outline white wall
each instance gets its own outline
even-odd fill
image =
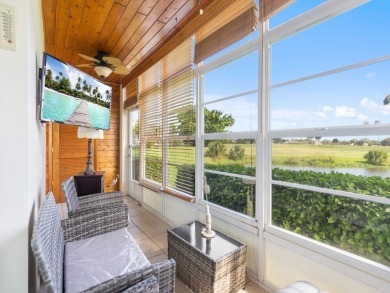
[[[266,283],[269,287],[280,288],[298,280],[305,280],[314,284],[322,290],[333,293],[357,292],[372,293],[381,293],[390,292],[390,280],[385,276],[381,275],[373,270],[369,273],[360,270],[360,267],[356,267],[343,263],[341,259],[333,258],[323,255],[321,253],[308,249],[276,236],[268,235],[265,241],[265,251]]]
[[[159,216],[167,222],[175,226],[190,222],[197,219],[197,214],[196,205],[169,195],[162,193],[158,193],[146,188],[142,188],[142,194],[143,202],[144,206],[152,212]],[[141,196],[137,195],[129,194],[136,198]]]
[[[0,292],[35,292],[35,267],[31,259],[29,261],[31,228],[34,220],[35,206],[37,199],[41,198],[44,189],[43,182],[43,163],[42,128],[36,117],[36,76],[37,64],[41,64],[42,54],[42,40],[40,10],[40,1],[6,0],[1,0],[1,3],[15,7],[16,15],[16,51],[9,51],[0,49],[0,89],[0,123],[1,127],[0,144],[1,163],[0,170]]]

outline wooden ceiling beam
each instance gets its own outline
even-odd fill
[[[195,1],[187,1],[181,8],[177,10],[175,14],[171,15],[169,20],[165,24],[155,36],[140,50],[136,52],[132,51],[127,55],[127,59],[131,59],[130,63],[123,63],[130,68],[135,67],[144,58],[148,58],[152,55],[151,52],[154,52],[158,46],[165,43],[171,38],[173,34],[176,34],[179,30],[177,29],[178,25],[181,25],[184,27],[184,21],[187,25],[189,23],[188,18],[189,14],[194,10]],[[179,24],[177,23],[177,19],[183,19]],[[162,18],[164,19],[168,16],[165,13]]]
[[[73,47],[73,52],[72,57],[71,64],[78,64],[79,58],[79,53],[81,53],[85,45],[85,40],[87,39],[93,23],[94,17],[99,5],[99,0],[87,0],[86,5],[84,8],[82,16],[74,46]]]
[[[56,10],[57,4],[56,0],[52,0],[54,1],[42,1],[42,13],[43,23],[49,23],[53,24],[49,26],[44,26],[45,49],[51,54],[54,54],[55,49],[56,33],[55,29],[56,27]]]
[[[94,57],[97,52],[96,48],[93,47],[93,44],[95,44],[99,38],[100,34],[103,29],[105,23],[109,13],[114,3],[114,0],[108,0],[104,1],[100,1],[95,14],[92,24],[88,33],[85,40],[78,40],[78,42],[81,42],[82,48],[81,50],[75,51],[72,62],[73,64],[88,63],[86,61],[77,55],[80,53],[90,56]]]
[[[146,16],[139,14],[138,10],[143,1],[139,0],[136,1],[132,0],[126,8],[123,13],[121,18],[117,24],[117,28],[113,31],[106,42],[104,47],[104,51],[108,53],[112,56],[111,52],[116,44],[124,34],[128,28],[134,27],[138,28],[141,23],[142,23]]]
[[[65,39],[66,35],[68,18],[70,5],[71,0],[65,0],[63,1],[58,1],[57,3],[56,16],[57,23],[56,21],[56,37],[55,52],[55,56],[62,56],[63,50],[65,46]]]
[[[204,12],[203,15],[198,14],[192,21],[176,34],[171,37],[170,40],[165,40],[165,44],[150,54],[147,55],[151,56],[143,62],[131,71],[131,73],[122,79],[122,85],[125,86],[157,62],[167,54],[179,45],[184,41],[190,37],[197,31],[219,14],[230,6],[240,0],[226,0],[224,1],[212,1],[207,7],[203,7]]]

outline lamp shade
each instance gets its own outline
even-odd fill
[[[94,67],[95,72],[102,78],[106,78],[107,77],[112,73],[112,69],[108,67],[102,66],[98,66]]]
[[[104,137],[103,130],[99,129],[95,129],[83,127],[79,126],[81,127],[78,127],[77,135],[79,139],[80,138],[103,139]]]

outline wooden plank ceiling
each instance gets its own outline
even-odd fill
[[[230,5],[234,0],[215,1],[211,0],[167,0],[42,0],[42,10],[46,52],[71,65],[75,65],[89,62],[79,57],[79,53],[94,57],[99,50],[106,52],[111,56],[119,58],[124,66],[132,70],[138,67],[162,47],[166,44],[186,26],[200,18],[199,12],[201,8],[206,11],[209,6]],[[120,84],[124,76],[112,73],[104,82]],[[94,77],[98,77],[92,68],[79,68]]]

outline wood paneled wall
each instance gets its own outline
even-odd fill
[[[46,123],[46,192],[52,191],[55,197],[57,202],[65,202],[65,198],[60,186],[61,182],[71,176],[84,171],[86,168],[88,139],[77,139],[77,126],[53,123]],[[119,123],[119,105],[120,95],[119,86],[113,86],[112,91],[112,99],[110,123],[110,131],[104,131],[104,139],[100,140],[97,139],[93,141],[93,168],[97,171],[105,171],[104,182],[104,191],[115,191],[119,190],[119,184],[112,185],[112,181],[119,172],[119,166],[120,162],[119,153]]]

